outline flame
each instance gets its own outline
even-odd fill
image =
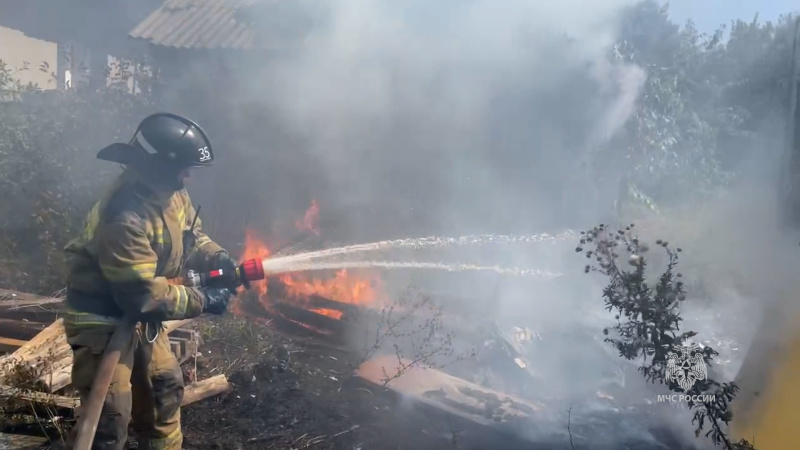
[[[240,259],[239,263],[252,259],[262,260],[267,258],[272,254],[264,241],[252,230],[246,230],[244,243],[243,245],[244,249]],[[267,280],[258,280],[251,283],[251,291],[258,295],[259,302],[265,309],[270,310],[270,306],[267,297]],[[232,313],[238,315],[243,315],[241,304],[241,300],[238,296],[232,303],[231,308]]]
[[[302,219],[297,219],[295,222],[296,229],[300,231],[309,231],[318,236],[320,235],[319,226],[319,208],[316,200],[312,200],[310,207],[306,211]]]
[[[347,270],[343,269],[335,273],[335,277],[326,279],[312,278],[306,274],[287,274],[279,277],[287,289],[287,294],[292,298],[302,300],[317,296],[344,303],[360,306],[369,306],[377,303],[380,299],[381,285],[379,278],[365,275],[357,276],[350,274]],[[313,312],[338,319],[343,315],[337,310],[318,308],[312,308]]]
[[[375,306],[385,298],[382,282],[377,275],[366,272],[358,272],[348,271],[343,269],[328,277],[318,277],[306,272],[281,274],[277,277],[285,287],[286,298],[280,300],[295,306],[305,308],[315,313],[336,319],[340,319],[343,314],[340,310],[320,308],[311,306],[311,297],[317,296],[330,300],[364,307]],[[271,256],[271,252],[265,240],[252,230],[248,230],[245,236],[244,247],[240,262],[250,259],[257,259],[262,260]],[[259,303],[268,311],[273,311],[271,304],[267,296],[267,280],[252,282],[251,291],[258,295]],[[243,314],[239,298],[231,306],[231,311],[235,314]],[[313,202],[312,209],[317,204]],[[310,217],[307,211],[306,218]]]

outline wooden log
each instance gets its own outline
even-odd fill
[[[24,401],[70,409],[80,406],[80,399],[73,397],[56,395],[19,389],[6,386],[0,386],[0,398],[12,398]],[[191,384],[185,387],[183,400],[181,406],[186,406],[199,401],[230,391],[231,387],[225,375],[221,374]]]
[[[3,337],[24,340],[30,340],[37,334],[44,330],[52,321],[45,323],[41,323],[21,320],[17,320],[0,317],[0,330]]]
[[[42,448],[48,441],[48,439],[41,437],[16,434],[0,433],[0,448],[12,450],[33,450]]]
[[[223,373],[192,384],[186,387],[184,393],[184,397],[182,403],[182,407],[198,401],[224,393],[229,391],[231,387],[225,375]]]
[[[72,367],[72,351],[66,340],[66,335],[63,324],[63,319],[58,319],[36,336],[11,354],[0,357],[0,384],[7,376],[7,372],[13,365],[24,364],[42,373],[38,381],[48,388],[48,392],[55,392],[69,385]],[[191,322],[193,319],[164,322],[167,333]]]

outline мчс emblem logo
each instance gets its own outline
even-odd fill
[[[668,353],[665,376],[665,381],[677,383],[684,392],[689,391],[699,379],[701,381],[707,379],[707,367],[703,357],[702,349],[697,343],[686,346],[675,346],[672,351]]]

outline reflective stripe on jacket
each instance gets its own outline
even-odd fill
[[[97,326],[106,326],[115,327],[122,322],[120,318],[78,311],[68,307],[63,313],[63,318],[66,325],[74,327]]]
[[[184,270],[190,268],[200,271],[210,270],[211,260],[223,249],[202,232],[202,222],[198,219],[194,227],[195,243],[184,255],[183,234],[190,229],[195,213],[186,189],[166,195],[161,195],[152,190],[131,170],[126,170],[89,213],[81,235],[69,243],[65,249],[69,270],[67,304],[73,311],[89,313],[99,316],[118,317],[125,315],[140,321],[151,322],[195,317],[202,312],[203,294],[197,289],[169,283],[169,279],[181,276]]]

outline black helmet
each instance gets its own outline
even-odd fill
[[[214,156],[211,144],[207,136],[198,124],[187,118],[171,113],[157,113],[144,118],[140,123],[132,139],[128,144],[120,143],[113,144],[99,151],[97,155],[98,159],[139,167],[156,162],[163,167],[179,170],[190,167],[208,167],[214,162]]]

